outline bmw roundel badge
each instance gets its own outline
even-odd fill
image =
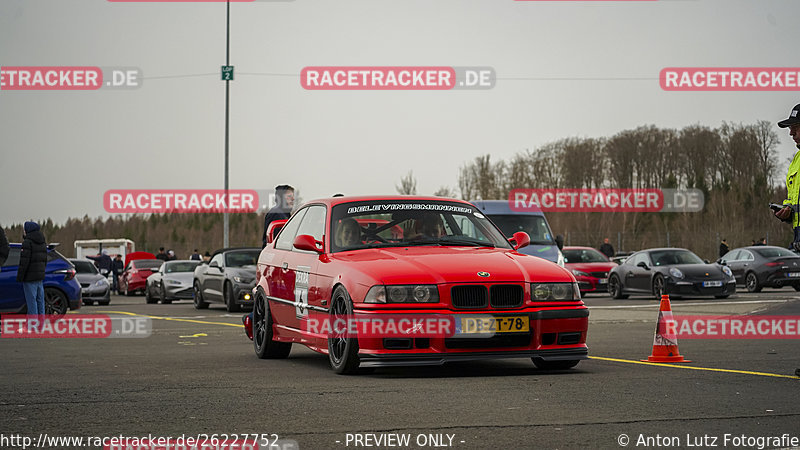
[[[491,275],[487,272],[484,272],[482,271],[477,273],[477,275],[481,277],[488,277]]]

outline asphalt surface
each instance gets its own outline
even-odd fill
[[[589,336],[590,359],[570,370],[555,372],[538,371],[528,359],[450,364],[442,367],[379,369],[369,375],[339,376],[329,369],[327,357],[295,345],[288,360],[259,360],[241,326],[241,314],[229,314],[220,306],[197,312],[188,300],[168,305],[146,305],[143,297],[113,297],[110,306],[84,306],[78,314],[109,313],[151,317],[152,336],[136,339],[0,339],[0,448],[23,448],[8,437],[70,436],[117,437],[253,434],[277,435],[290,448],[316,449],[369,448],[396,448],[394,437],[409,438],[409,448],[622,448],[628,437],[627,447],[672,448],[759,448],[758,438],[785,435],[800,439],[800,380],[793,374],[800,365],[798,340],[691,339],[679,341],[681,354],[694,361],[679,367],[638,364],[650,354],[659,303],[651,299],[613,300],[606,296],[589,296],[584,300],[591,309]],[[686,299],[671,302],[676,314],[743,314],[800,315],[800,293],[786,288],[754,294],[738,294],[726,300]],[[45,448],[100,448],[50,445]],[[792,445],[766,445],[761,448],[780,448]]]

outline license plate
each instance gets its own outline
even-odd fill
[[[456,332],[459,334],[485,334],[504,333],[525,332],[529,332],[529,320],[528,316],[505,316],[501,317],[481,316],[468,316],[466,317],[460,317]]]
[[[722,281],[707,281],[703,282],[703,287],[718,287],[722,286]]]
[[[598,279],[598,283],[602,285],[603,284],[607,284],[608,280],[607,278],[600,278],[602,279]]]
[[[795,272],[791,273],[787,273],[787,276],[790,277],[794,278],[796,277],[800,277],[800,272]]]

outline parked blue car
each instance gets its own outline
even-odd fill
[[[62,255],[54,249],[54,245],[48,245],[48,261],[46,267],[44,283],[45,299],[45,313],[63,315],[68,309],[73,310],[79,309],[81,305],[81,287],[75,276],[76,272],[74,266]],[[21,313],[27,313],[27,307],[21,283],[16,281],[21,249],[21,244],[12,242],[8,258],[0,269],[0,312]]]
[[[529,235],[531,240],[529,245],[518,250],[521,253],[539,257],[555,263],[564,267],[564,258],[560,249],[563,245],[563,238],[553,235],[544,213],[540,211],[516,211],[512,210],[507,200],[480,200],[471,202],[486,216],[509,238],[516,232],[523,231]]]

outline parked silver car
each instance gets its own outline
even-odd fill
[[[100,274],[98,270],[92,261],[87,259],[73,259],[68,260],[74,265],[76,272],[76,278],[81,287],[82,299],[84,305],[93,305],[95,301],[100,305],[108,305],[110,302],[110,293],[111,287],[106,276]]]
[[[194,270],[201,261],[187,260],[174,260],[163,263],[158,271],[148,277],[145,289],[145,298],[147,303],[156,303],[160,300],[162,304],[170,304],[173,300],[188,299],[192,300],[193,296],[192,283]]]

